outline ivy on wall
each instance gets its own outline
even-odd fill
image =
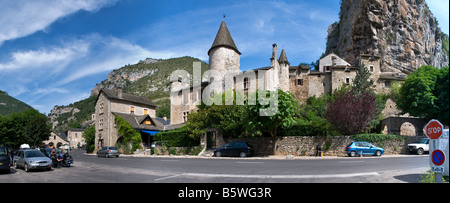
[[[140,144],[142,141],[141,135],[139,131],[135,129],[127,122],[122,118],[121,117],[116,115],[115,118],[115,122],[117,125],[119,136],[123,137],[123,144],[126,144],[131,142],[132,147],[131,152],[133,152],[137,149],[141,148]]]

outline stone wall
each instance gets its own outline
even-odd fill
[[[296,137],[279,137],[274,141],[270,138],[266,137],[252,138],[240,138],[224,139],[224,143],[235,141],[246,141],[255,148],[255,156],[280,155],[310,156],[314,156],[316,152],[316,145],[322,145],[323,147],[325,156],[345,156],[346,154],[345,149],[350,143],[354,141],[350,136],[322,137],[303,137],[300,136]],[[407,144],[420,140],[421,136],[405,136],[405,140],[401,141],[391,140],[374,143],[371,144],[381,147],[385,150],[385,154],[391,155],[394,154],[404,154],[409,153]]]

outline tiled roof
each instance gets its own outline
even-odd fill
[[[224,20],[222,23],[217,34],[214,42],[212,46],[208,52],[208,56],[209,55],[212,49],[217,47],[221,47],[222,46],[230,48],[234,50],[239,54],[241,54],[235,44],[227,27]]]
[[[149,106],[156,107],[156,105],[149,99],[145,97],[138,96],[131,94],[126,93],[122,93],[122,97],[119,97],[117,91],[113,91],[105,89],[102,89],[99,94],[99,96],[102,92],[110,99],[112,99],[126,101]]]

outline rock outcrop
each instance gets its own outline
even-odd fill
[[[412,72],[423,65],[431,65],[437,67],[441,67],[448,66],[449,61],[448,50],[448,35],[443,34],[438,26],[438,22],[427,6],[425,0],[343,0],[341,6],[340,17],[340,21],[331,25],[328,30],[327,54],[333,52],[339,55],[353,65],[357,65],[360,53],[372,53],[381,57],[381,68],[383,72],[402,72],[408,74]]]

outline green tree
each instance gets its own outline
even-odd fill
[[[255,132],[260,131],[264,133],[268,133],[274,141],[278,135],[278,133],[282,128],[287,129],[294,125],[296,121],[295,120],[296,112],[298,109],[298,103],[292,94],[288,92],[284,92],[278,89],[276,92],[272,92],[263,90],[259,90],[248,98],[254,95],[257,99],[256,105],[247,105],[246,112],[247,121],[248,123],[247,128],[249,132]],[[273,101],[275,105],[271,105]],[[258,96],[262,94],[265,96]]]
[[[85,140],[86,144],[86,151],[88,152],[92,152],[94,150],[95,146],[95,135],[96,129],[95,131],[95,126],[91,126],[87,128],[86,128],[84,132],[83,131],[83,136]]]
[[[397,103],[397,107],[404,113],[408,113],[412,116],[420,117],[426,120],[437,119],[443,123],[449,125],[449,119],[448,115],[449,109],[449,68],[447,67],[440,69],[430,66],[423,66],[408,76],[400,89],[400,94]]]
[[[188,121],[186,124],[186,128],[191,134],[196,139],[206,132],[207,129],[212,128],[216,128],[220,130],[223,136],[227,138],[238,137],[245,133],[245,106],[236,104],[236,91],[233,91],[233,105],[216,105],[214,104],[209,106],[202,103],[199,107],[198,111],[190,113]],[[222,101],[225,101],[225,93],[217,97],[219,98],[222,97]]]
[[[22,144],[27,143],[33,146],[39,146],[43,141],[48,139],[50,135],[50,127],[47,123],[47,117],[36,110],[31,109],[20,112],[15,112],[6,117],[0,117],[0,143],[13,147],[18,147]]]
[[[25,116],[29,119],[27,123],[24,128],[24,135],[26,142],[32,146],[37,147],[44,141],[49,139],[50,134],[50,130],[51,128],[49,124],[47,124],[47,117],[43,114],[41,114],[34,110],[35,111],[29,111],[25,112]]]
[[[374,88],[373,90],[374,85],[374,81],[369,79],[371,75],[370,71],[366,68],[364,64],[362,64],[358,70],[357,69],[356,75],[351,88],[352,93],[356,95],[360,95],[367,92],[374,94]]]

